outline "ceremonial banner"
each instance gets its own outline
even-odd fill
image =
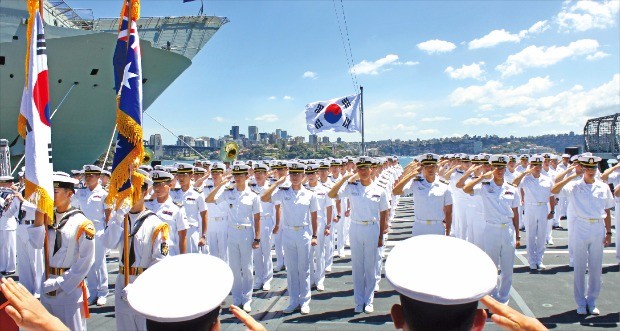
[[[318,101],[310,103],[306,105],[306,116],[307,128],[310,133],[314,134],[325,131],[340,132],[361,132],[361,127],[360,112],[361,94],[354,95],[337,98],[326,101]]]
[[[47,215],[49,220],[53,221],[53,210],[54,206],[53,195],[53,185],[52,174],[53,170],[52,157],[50,110],[50,106],[46,44],[43,23],[39,11],[39,0],[29,0],[27,4],[29,13],[27,32],[27,45],[25,65],[25,83],[18,120],[18,132],[25,141],[25,198],[37,206],[37,210]]]
[[[136,22],[139,18],[140,0],[125,0],[122,11],[117,42],[113,59],[115,79],[115,85],[117,93],[117,115],[116,122],[118,133],[107,202],[111,204],[115,200],[117,209],[125,198],[131,197],[133,203],[140,194],[140,188],[144,178],[140,176],[136,176],[134,172],[140,164],[144,155],[142,123],[142,82],[140,45]]]

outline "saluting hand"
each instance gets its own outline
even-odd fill
[[[318,242],[317,238],[312,238],[311,241],[311,246],[317,246]]]
[[[507,305],[502,304],[487,295],[480,300],[493,314],[491,317],[492,321],[501,327],[506,330],[531,330],[535,331],[544,330],[548,330],[541,322],[534,318],[528,317],[520,313]]]
[[[231,305],[230,308],[231,311],[234,316],[245,325],[248,331],[267,331],[265,327],[255,320],[254,318],[238,307],[234,305]]]
[[[485,173],[481,176],[486,179],[491,179],[493,176],[493,171],[489,171]]]

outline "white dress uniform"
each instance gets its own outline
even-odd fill
[[[271,255],[271,250],[273,243],[273,229],[275,225],[275,205],[271,202],[264,202],[260,201],[261,205],[260,226],[261,224],[260,238],[261,242],[259,248],[253,251],[253,258],[255,275],[254,276],[254,288],[258,288],[262,286],[266,289],[270,289],[270,284],[273,278],[273,263]],[[251,189],[257,192],[259,197],[260,197],[269,186],[266,182],[262,187],[256,184],[250,185]]]
[[[146,330],[146,319],[129,306],[125,297],[125,272],[129,273],[129,284],[133,283],[143,271],[160,261],[168,255],[171,242],[169,238],[169,226],[148,209],[135,214],[129,213],[130,243],[129,261],[131,267],[125,269],[123,260],[124,252],[123,248],[124,242],[124,216],[119,215],[110,222],[103,237],[106,246],[112,249],[118,249],[120,253],[119,264],[119,272],[116,279],[115,298],[115,318],[117,330]]]
[[[486,225],[484,232],[484,250],[491,258],[495,264],[501,271],[498,277],[498,284],[491,294],[492,297],[501,303],[507,304],[509,300],[509,294],[512,282],[512,278],[514,265],[514,259],[516,240],[516,231],[513,224],[513,208],[518,208],[520,201],[519,189],[512,185],[505,182],[500,187],[493,180],[479,184],[474,187],[474,195],[482,197]]]
[[[209,246],[209,253],[219,258],[228,263],[229,259],[227,242],[229,229],[228,220],[228,213],[226,204],[210,203],[206,203],[208,215],[207,243]],[[203,194],[206,198],[211,193],[215,186],[210,184],[205,186]]]
[[[336,216],[340,219],[334,219],[333,234],[332,234],[336,252],[339,257],[345,257],[346,255],[345,251],[346,239],[346,218],[345,213],[348,207],[348,199],[340,197],[341,213]],[[338,178],[330,177],[334,184],[338,182],[342,178],[339,174]]]
[[[554,243],[553,242],[553,226],[558,225],[559,225],[559,214],[556,206],[555,205],[554,210],[554,217],[553,219],[548,221],[547,224],[547,229],[546,244]],[[544,174],[550,177],[552,181],[552,183],[555,183],[555,179],[557,175],[557,173],[553,168],[549,167],[548,171],[543,168],[542,174]],[[556,196],[555,198],[556,204],[558,200]]]
[[[325,243],[328,239],[329,236],[325,236],[324,233],[327,223],[327,208],[330,207],[334,208],[332,199],[327,196],[329,189],[319,183],[316,186],[312,187],[308,184],[304,186],[316,195],[319,208],[317,212],[317,246],[312,247],[311,272],[311,284],[316,284],[318,288],[323,286],[325,281],[326,253],[326,247]]]
[[[287,270],[287,281],[289,297],[289,307],[293,308],[299,305],[303,308],[308,307],[311,299],[310,269],[311,253],[311,239],[312,233],[310,213],[318,211],[319,207],[316,195],[302,186],[299,190],[295,190],[290,186],[286,187],[280,186],[278,190],[272,195],[272,201],[276,204],[280,204],[282,216],[281,222],[282,244],[284,251],[285,263]]]
[[[105,211],[108,207],[105,202],[108,194],[99,183],[92,191],[87,187],[77,189],[72,198],[76,201],[80,209],[88,219],[92,221],[96,229],[95,246],[95,261],[88,274],[87,279],[87,284],[91,298],[105,297],[109,294],[108,285],[108,277],[105,253],[106,249],[101,238],[104,232],[105,224]]]
[[[547,216],[550,211],[549,206],[550,191],[553,184],[551,178],[542,174],[537,179],[530,174],[527,174],[522,180],[519,186],[524,192],[523,198],[525,207],[524,222],[527,223],[527,257],[531,269],[535,269],[540,266],[543,262],[547,232]]]
[[[324,242],[325,246],[325,252],[326,260],[325,264],[326,271],[330,271],[333,264],[334,252],[334,244],[335,246],[334,237],[334,220],[337,214],[336,199],[332,199],[332,226],[330,236],[326,237]],[[319,183],[328,189],[328,192],[335,185],[329,178],[324,182],[322,182],[319,177]]]
[[[201,190],[190,186],[188,190],[184,192],[181,188],[170,189],[170,194],[174,202],[182,204],[190,227],[187,229],[186,240],[187,244],[186,245],[187,253],[209,253],[207,244],[201,249],[198,245],[202,232],[202,218],[200,213],[207,210],[205,198]]]
[[[6,206],[7,210],[17,199],[12,198],[12,194],[4,191],[0,196],[0,222],[0,271],[3,273],[14,273],[16,270],[16,254],[17,248],[16,239],[17,221],[15,217],[9,215],[8,211],[3,211],[2,208]],[[11,201],[5,201],[11,199]]]
[[[444,207],[453,204],[452,195],[449,189],[449,185],[444,182],[437,177],[431,184],[423,177],[419,177],[411,180],[403,189],[403,195],[412,195],[416,207],[414,221],[412,228],[412,236],[431,234],[436,234],[445,235],[446,231],[445,227],[443,223],[445,219]]]
[[[620,233],[617,232],[620,228],[620,197],[614,197],[614,214],[616,234],[616,239],[615,243],[616,247],[616,260],[620,265]],[[620,185],[620,171],[616,171],[609,175],[608,179],[608,183],[614,185],[614,189]]]
[[[154,199],[145,201],[145,207],[154,213],[163,221],[168,224],[170,231],[170,239],[171,243],[169,251],[169,256],[180,255],[179,237],[178,232],[190,228],[183,207],[175,204],[170,196],[165,202],[159,203],[156,198]]]
[[[27,229],[34,224],[36,206],[25,200],[22,204],[18,199],[14,199],[11,204],[8,210],[5,211],[4,216],[7,217],[12,216],[17,218],[17,263],[19,270],[19,282],[31,293],[39,299],[41,292],[41,284],[43,280],[44,266],[44,258],[42,249],[35,249],[31,244]]]
[[[257,193],[246,187],[244,191],[239,191],[235,188],[225,189],[216,196],[216,203],[228,206],[228,222],[229,228],[227,246],[228,244],[229,263],[234,275],[234,280],[232,290],[233,301],[235,305],[242,306],[251,301],[253,285],[253,254],[252,245],[255,238],[254,223],[254,215],[261,213],[261,205]]]
[[[356,309],[368,306],[372,307],[374,299],[374,291],[377,283],[376,274],[376,266],[380,258],[378,243],[380,232],[380,212],[389,210],[390,206],[384,189],[380,187],[375,183],[365,186],[358,182],[353,183],[345,183],[338,192],[338,198],[348,198],[351,204],[351,249],[352,271],[354,286],[354,298]]]
[[[54,212],[54,226],[48,229],[48,250],[50,273],[49,279],[45,281],[42,287],[41,302],[50,313],[58,318],[72,330],[86,330],[87,299],[88,291],[84,283],[84,279],[94,263],[95,251],[95,228],[92,222],[87,219],[81,211],[73,208],[63,213]],[[44,245],[46,225],[36,227],[31,226],[27,229],[30,237],[30,243],[37,249],[43,249]]]
[[[613,195],[608,185],[597,179],[593,184],[588,184],[583,180],[569,182],[560,192],[567,198],[569,206],[574,214],[573,228],[574,236],[574,298],[578,307],[588,307],[592,309],[596,307],[596,300],[599,296],[601,285],[602,266],[605,232],[604,219],[606,215],[605,210],[614,207]],[[588,281],[586,285],[586,271],[588,275]]]
[[[468,213],[473,213],[474,211],[472,206],[473,202],[472,197],[466,194],[460,189],[456,187],[456,183],[461,179],[465,172],[458,169],[450,175],[450,190],[453,196],[453,220],[451,232],[451,236],[465,240],[467,240],[468,228],[467,220],[473,217],[468,217]]]

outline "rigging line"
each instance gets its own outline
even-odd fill
[[[199,155],[204,159],[208,159],[207,158],[191,146],[188,144],[182,139],[157,120],[152,116],[145,111],[143,113],[150,117],[153,120],[157,123],[174,136],[180,141],[192,150]]]
[[[105,170],[105,165],[109,156],[112,145],[112,141],[113,142],[117,127],[117,125],[115,125],[112,134],[107,150],[106,154],[101,167]]]
[[[348,69],[350,77],[351,75],[351,79],[354,89],[354,91],[357,92],[357,86],[352,74],[353,70],[352,64],[349,60],[347,49],[345,44],[341,26],[340,21],[339,14],[338,14],[336,5],[335,0],[332,0],[333,6],[334,6],[334,10],[337,20],[340,34],[347,62],[347,66],[349,70]]]
[[[345,30],[347,38],[348,48],[349,46],[349,52],[351,63],[355,63],[353,57],[348,28],[346,17],[342,0],[340,0],[343,18]],[[350,72],[353,76],[356,88],[357,87],[359,87],[355,71]]]

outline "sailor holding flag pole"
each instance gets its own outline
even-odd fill
[[[26,140],[25,198],[37,207],[34,224],[27,229],[31,244],[36,249],[44,248],[45,264],[45,279],[42,286],[41,304],[72,330],[86,330],[85,318],[89,317],[87,302],[87,290],[84,283],[84,278],[94,262],[94,225],[78,210],[71,207],[70,202],[74,192],[74,185],[78,183],[68,175],[63,173],[52,173],[50,104],[46,48],[42,17],[40,12],[42,5],[39,0],[29,0],[27,5],[30,16],[27,29],[26,80],[18,121],[18,132]],[[52,243],[53,250],[49,250]]]

